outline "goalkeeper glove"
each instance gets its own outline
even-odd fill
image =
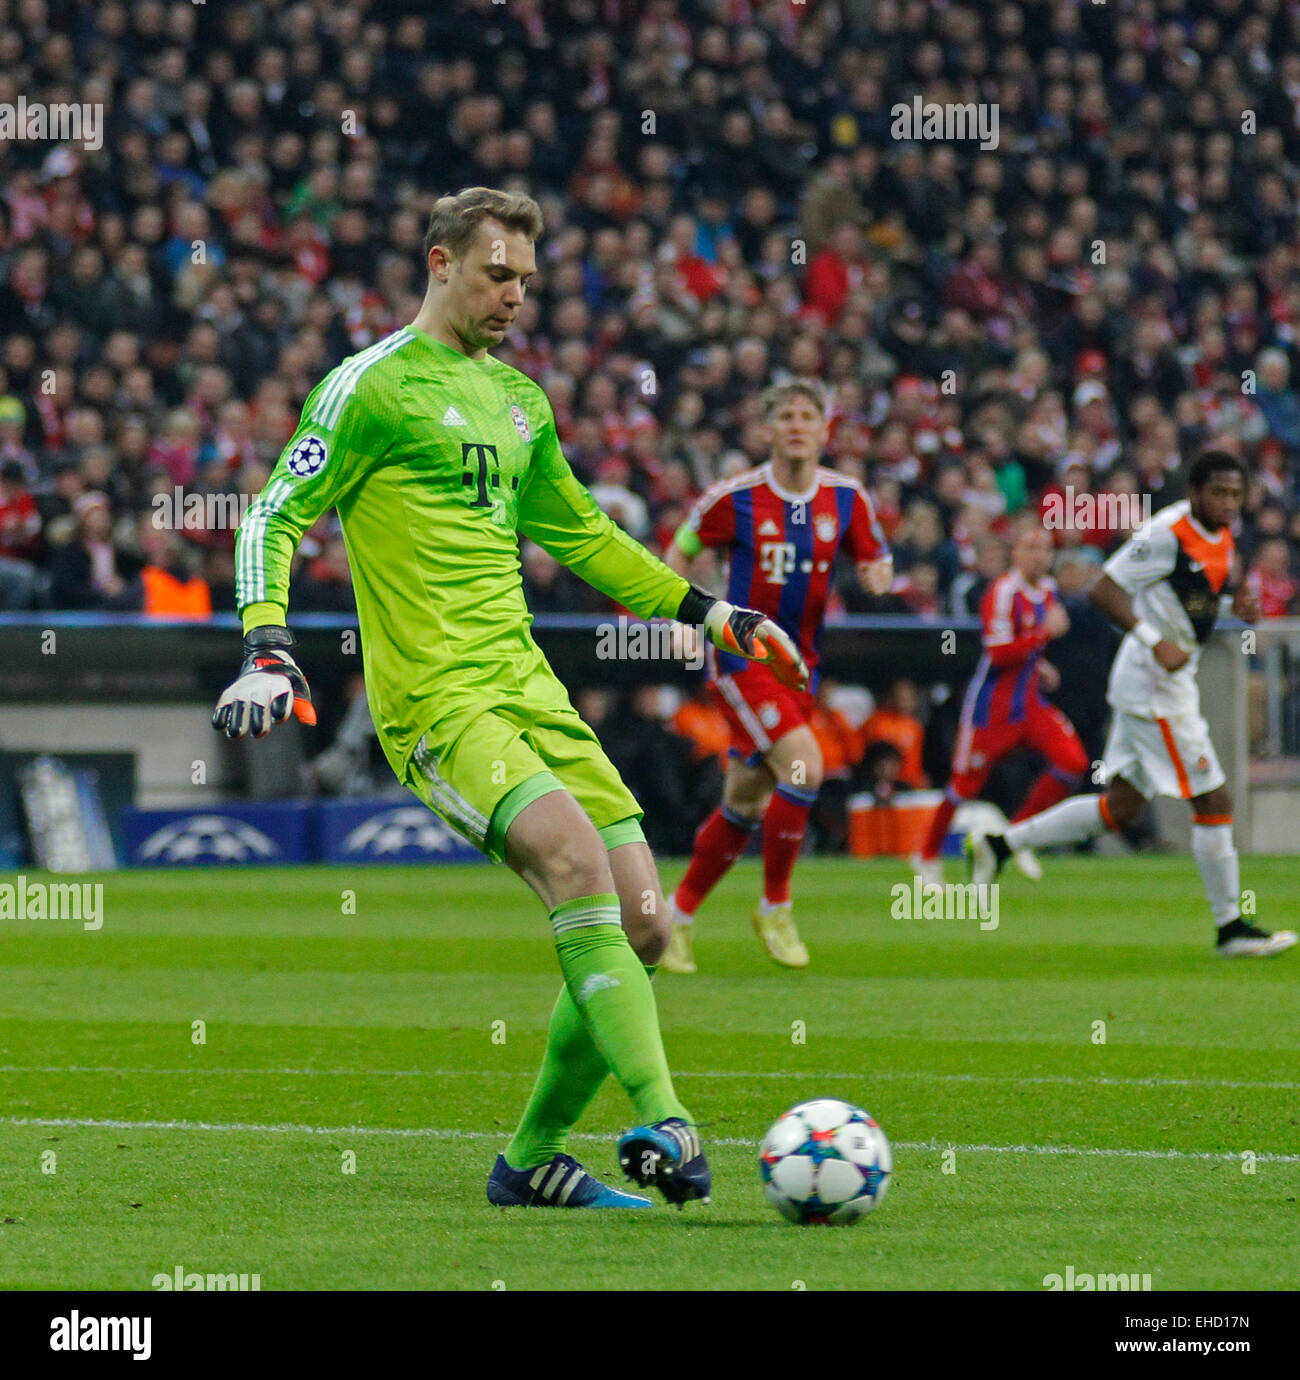
[[[305,724],[316,724],[316,716],[305,677],[288,650],[296,641],[287,626],[265,625],[250,630],[244,637],[245,658],[238,677],[222,694],[212,716],[213,727],[231,738],[241,738],[251,733],[256,737],[265,736],[274,724],[282,723],[292,715]]]
[[[683,600],[677,615],[680,622],[702,625],[709,640],[724,651],[758,661],[767,666],[782,684],[797,691],[806,689],[810,674],[796,644],[776,622],[761,612],[735,606],[724,600],[717,599],[692,586]]]

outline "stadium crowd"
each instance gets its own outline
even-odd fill
[[[570,463],[608,513],[659,552],[707,484],[763,460],[762,387],[795,374],[823,379],[834,402],[827,462],[864,479],[895,552],[896,588],[873,601],[844,572],[834,609],[968,615],[1007,562],[1009,537],[1070,501],[1073,522],[1052,529],[1076,589],[1129,527],[1079,495],[1148,496],[1155,509],[1180,496],[1184,461],[1209,441],[1242,454],[1254,476],[1239,542],[1269,617],[1300,611],[1300,399],[1300,8],[1280,0],[995,0],[988,5],[892,0],[439,0],[278,0],[203,6],[184,0],[0,0],[0,101],[101,103],[103,147],[0,139],[0,609],[104,609],[199,617],[233,607],[233,520],[190,519],[189,495],[228,497],[235,508],[259,492],[311,389],[334,364],[413,317],[424,289],[421,238],[436,195],[479,182],[535,195],[547,219],[537,278],[501,356],[546,387]],[[297,560],[290,613],[351,609],[347,558],[332,517],[312,531]],[[997,144],[895,138],[895,105],[995,104]],[[531,545],[521,553],[527,592],[536,612],[605,610],[608,603]]]

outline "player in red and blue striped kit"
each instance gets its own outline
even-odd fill
[[[793,923],[790,880],[822,778],[822,755],[809,723],[817,684],[820,637],[836,554],[843,549],[856,561],[861,582],[875,594],[886,592],[892,581],[892,560],[868,495],[852,477],[817,465],[829,428],[820,385],[799,380],[770,390],[765,403],[773,450],[768,463],[711,487],[676,535],[665,561],[683,574],[704,547],[718,548],[729,556],[728,600],[767,614],[795,640],[812,674],[806,691],[787,689],[767,668],[721,652],[708,651],[709,688],[731,728],[730,758],[722,804],[697,831],[692,861],[673,898],[674,931],[661,965],[670,972],[695,972],[689,928],[700,904],[745,848],[751,831],[762,822],[764,893],[753,923],[773,959],[787,966],[806,967],[809,957]]]
[[[1053,805],[1073,791],[1088,766],[1085,750],[1068,718],[1042,698],[1041,689],[1054,690],[1060,676],[1043,655],[1047,643],[1068,631],[1069,619],[1056,594],[1056,584],[1047,574],[1053,556],[1050,536],[1038,527],[1023,530],[1012,549],[1011,570],[992,583],[981,604],[984,652],[966,692],[951,775],[916,867],[924,881],[941,881],[938,860],[942,843],[958,804],[977,796],[998,761],[1019,746],[1036,748],[1049,764],[1036,780],[1014,819],[1021,820]],[[1031,876],[1042,875],[1036,859],[1028,851],[1016,861]]]

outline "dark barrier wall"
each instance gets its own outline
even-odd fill
[[[136,615],[53,614],[0,616],[0,701],[215,699],[237,670],[240,653],[239,627],[233,615],[222,615],[202,623],[161,621]],[[822,644],[822,668],[837,679],[878,689],[894,677],[907,676],[921,683],[965,679],[974,668],[980,652],[978,623],[970,619],[931,622],[903,615],[851,616],[826,626]],[[674,660],[602,659],[600,628],[618,620],[588,615],[544,615],[534,621],[533,634],[565,685],[686,682],[694,674]],[[361,670],[360,642],[353,621],[336,615],[304,615],[291,622],[300,644],[297,655],[314,688],[330,689]]]

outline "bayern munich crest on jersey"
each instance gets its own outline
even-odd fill
[[[305,478],[313,476],[323,468],[327,460],[328,453],[325,441],[314,435],[308,435],[301,438],[293,447],[289,454],[286,467],[296,476]]]
[[[517,404],[512,404],[510,408],[510,416],[517,430],[525,442],[531,441],[531,432],[527,417],[522,408]]]
[[[821,513],[816,519],[815,524],[816,534],[819,540],[828,543],[835,540],[838,529],[836,519],[831,513]]]

